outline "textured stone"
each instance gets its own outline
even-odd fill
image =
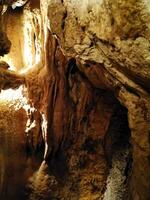
[[[0,91],[1,89],[5,90],[10,88],[15,89],[19,87],[21,85],[25,83],[24,77],[20,75],[18,75],[14,72],[3,68],[3,67],[4,66],[0,67]]]
[[[11,44],[6,35],[6,33],[4,33],[2,27],[3,27],[2,22],[2,16],[1,15],[3,8],[4,7],[0,6],[0,56],[2,56],[7,53],[9,52]]]
[[[50,22],[51,31],[56,34],[63,49],[66,55],[76,57],[81,64],[79,66],[80,70],[84,73],[93,85],[98,88],[111,88],[114,92],[116,96],[128,110],[128,115],[129,125],[131,130],[133,150],[133,198],[139,195],[139,199],[150,199],[149,194],[150,182],[148,181],[150,164],[149,166],[147,157],[150,153],[149,132],[150,128],[149,123],[150,102],[149,91],[150,78],[149,47],[150,31],[149,16],[150,9],[148,1],[139,0],[125,1],[114,1],[110,0],[104,1],[71,1],[67,0],[61,1],[56,1],[50,0],[48,14]],[[143,167],[142,159],[144,160],[145,164]],[[65,9],[65,18],[63,15]],[[139,146],[139,148],[135,148],[135,146]],[[141,174],[145,171],[144,175]],[[56,27],[56,21],[58,25]]]
[[[91,123],[91,134],[93,129],[98,133],[103,141],[106,134],[116,101],[110,103],[110,107],[105,114],[103,108],[108,97],[107,92],[115,95],[115,96],[128,111],[128,117],[129,127],[131,131],[131,139],[133,150],[133,173],[131,185],[132,198],[144,200],[150,198],[149,190],[150,186],[150,160],[150,135],[150,98],[149,94],[150,90],[149,86],[150,82],[150,56],[149,52],[150,44],[150,8],[148,0],[95,0],[88,1],[72,0],[56,0],[42,1],[31,1],[24,9],[23,16],[28,16],[27,20],[30,25],[30,36],[26,35],[31,43],[27,48],[33,55],[33,68],[25,74],[25,84],[27,88],[28,97],[30,104],[36,108],[40,113],[42,121],[41,127],[45,144],[45,160],[51,155],[55,155],[58,150],[64,149],[65,145],[69,148],[73,140],[76,148],[76,140],[80,136],[86,134],[86,129]],[[78,161],[75,155],[75,150],[70,149],[70,166],[75,167]],[[81,155],[80,164],[84,166],[84,155]],[[80,184],[84,187],[86,184],[83,179]],[[101,114],[102,113],[106,116],[103,122]],[[98,103],[100,97],[105,100]],[[40,59],[36,60],[36,54]],[[69,155],[67,149],[65,154]],[[110,99],[114,99],[112,95]]]

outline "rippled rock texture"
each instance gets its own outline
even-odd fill
[[[4,18],[5,29],[12,43],[17,44],[15,33],[11,34],[12,29],[10,20],[17,21],[14,27],[20,27],[20,34],[17,35],[20,40],[20,47],[25,50],[19,53],[19,57],[23,58],[17,61],[23,65],[26,72],[24,73],[26,90],[26,94],[32,107],[38,110],[38,115],[37,119],[39,126],[37,130],[41,129],[45,144],[45,150],[44,159],[49,160],[59,152],[63,152],[66,156],[69,170],[73,175],[77,166],[75,178],[80,177],[79,183],[82,189],[81,196],[74,199],[99,199],[103,197],[93,195],[91,187],[97,188],[97,183],[91,186],[84,182],[83,178],[84,170],[78,169],[83,167],[90,173],[94,176],[90,170],[102,164],[104,172],[101,189],[104,194],[107,175],[108,163],[112,160],[112,165],[115,171],[114,159],[120,157],[120,153],[112,158],[114,140],[113,127],[110,133],[111,119],[115,118],[114,123],[117,127],[116,118],[119,122],[119,117],[113,117],[121,103],[128,110],[124,111],[121,107],[121,112],[126,113],[124,118],[119,115],[123,121],[127,121],[124,125],[120,125],[123,131],[115,130],[122,133],[118,138],[128,135],[127,139],[120,140],[121,145],[125,140],[128,147],[131,132],[132,155],[133,159],[132,173],[131,180],[125,180],[130,183],[129,193],[133,197],[121,197],[117,194],[116,198],[126,198],[145,200],[149,200],[150,176],[150,98],[149,94],[150,74],[150,56],[149,52],[150,42],[150,8],[148,0],[102,0],[80,1],[67,0],[33,1],[28,3],[18,10],[9,10],[5,13]],[[127,156],[126,166],[124,166],[124,160],[128,151],[123,152],[124,158],[122,161],[126,179],[128,176],[127,169],[131,169],[129,156]],[[94,153],[90,151],[88,155],[85,154],[89,151],[86,146],[97,148]],[[111,177],[109,177],[110,183],[107,189],[108,193],[111,189]],[[18,52],[17,45],[12,48],[14,52]],[[13,61],[16,53],[10,52]],[[107,193],[106,196],[112,200],[114,198]],[[87,188],[88,194],[85,195],[84,186]],[[112,166],[112,177],[115,172]],[[104,159],[98,159],[101,154]],[[121,178],[120,185],[124,179]],[[35,116],[32,116],[33,123]],[[130,131],[125,129],[130,127]],[[93,173],[98,173],[95,169]],[[68,199],[73,199],[73,197],[68,197]],[[18,65],[17,69],[21,69]],[[126,118],[128,114],[128,121]]]
[[[149,123],[150,113],[149,82],[150,72],[149,49],[150,43],[149,14],[150,10],[148,1],[113,1],[109,0],[105,1],[64,1],[63,2],[59,1],[50,1],[49,5],[48,14],[52,33],[56,34],[63,49],[66,55],[75,57],[79,62],[79,68],[88,78],[95,87],[100,88],[104,85],[110,87],[116,96],[120,101],[128,110],[128,119],[131,132],[133,149],[133,172],[132,179],[133,199],[149,199],[149,191],[150,183],[148,180],[150,176],[149,166],[150,168],[149,157],[150,152],[149,133],[150,128]]]

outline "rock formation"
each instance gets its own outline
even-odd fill
[[[43,137],[45,144],[45,150],[44,159],[49,160],[55,155],[65,153],[70,174],[70,179],[65,185],[71,192],[81,194],[77,197],[70,196],[68,199],[101,199],[106,188],[107,171],[109,167],[108,163],[113,163],[113,148],[116,143],[121,144],[125,149],[132,145],[132,174],[130,179],[127,172],[131,167],[131,157],[126,156],[126,165],[124,168],[126,176],[125,181],[129,183],[128,196],[116,197],[116,199],[125,199],[146,200],[150,199],[150,195],[149,191],[150,185],[150,97],[149,93],[150,91],[150,56],[149,52],[150,44],[150,8],[148,0],[126,0],[76,1],[65,0],[37,1],[33,0],[24,5],[21,11],[18,15],[22,21],[22,26],[27,25],[27,32],[21,34],[22,38],[26,38],[30,43],[24,51],[28,51],[33,53],[32,62],[32,66],[29,70],[26,65],[27,71],[20,80],[18,76],[14,77],[8,70],[0,69],[7,74],[8,78],[13,76],[13,80],[19,80],[18,84],[24,84],[26,88],[26,94],[31,105],[38,110],[38,117],[39,129],[41,128]],[[10,43],[4,33],[0,42],[0,55],[7,53],[10,47]],[[6,25],[10,22],[6,20],[8,15],[13,15],[16,11],[11,11],[8,9],[3,18],[3,22],[12,44],[15,43],[9,34],[10,27]],[[78,191],[72,191],[67,184],[80,177],[80,181],[78,181]],[[93,184],[92,170],[95,164],[95,172],[98,177]],[[27,58],[24,53],[19,53],[22,57],[22,63],[27,65]],[[99,182],[101,175],[99,175],[98,168],[103,168],[103,174],[101,184]],[[86,179],[85,169],[92,175]],[[115,144],[115,138],[118,132],[118,140]],[[21,40],[21,46],[25,48],[25,46]],[[6,0],[2,3],[7,4]],[[89,188],[86,192],[85,188]],[[113,131],[116,126],[116,131]],[[119,125],[117,128],[117,121]],[[100,191],[95,193],[93,191]]]
[[[19,75],[18,75],[14,72],[6,69],[4,69],[8,66],[3,64],[5,63],[0,63],[0,91],[1,89],[5,90],[10,88],[15,89],[19,87],[20,85],[24,84],[25,81],[23,76]]]
[[[149,186],[148,180],[150,176],[149,169],[149,155],[150,151],[149,134],[150,99],[149,98],[149,32],[149,5],[147,1],[110,1],[89,1],[78,1],[74,2],[66,1],[51,1],[48,10],[48,16],[50,20],[50,25],[52,33],[57,35],[60,44],[66,55],[75,57],[82,64],[79,64],[79,68],[97,88],[101,88],[101,83],[96,82],[94,77],[99,75],[99,80],[106,82],[119,100],[128,110],[128,117],[132,140],[133,150],[133,166],[132,185],[135,199],[149,199]],[[146,174],[146,178],[141,174]]]
[[[7,34],[3,32],[2,27],[3,27],[2,24],[2,15],[0,18],[0,55],[2,56],[7,53],[9,52],[10,48],[10,42],[7,37],[6,35]],[[4,7],[0,6],[0,12],[2,12],[3,8]]]

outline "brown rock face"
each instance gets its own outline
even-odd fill
[[[18,75],[14,72],[3,68],[2,66],[1,68],[1,62],[0,65],[0,92],[2,88],[4,90],[5,90],[10,88],[15,89],[19,87],[20,85],[24,84],[25,81],[23,76],[19,75]]]
[[[39,127],[36,131],[41,129],[45,144],[45,152],[44,157],[47,161],[54,155],[61,151],[67,156],[67,161],[71,175],[69,180],[65,184],[67,191],[72,191],[69,187],[70,182],[78,185],[78,191],[72,192],[82,196],[74,197],[71,196],[67,199],[100,199],[104,193],[107,175],[108,166],[106,162],[107,155],[111,161],[113,154],[113,148],[115,135],[112,127],[117,127],[116,120],[120,125],[115,132],[120,133],[117,138],[122,138],[122,135],[128,135],[120,143],[126,143],[125,148],[129,145],[130,131],[131,131],[132,154],[133,158],[132,181],[128,180],[130,183],[130,189],[129,193],[132,193],[132,199],[148,200],[150,197],[149,191],[150,185],[150,135],[150,98],[149,94],[150,72],[149,66],[150,62],[149,48],[150,44],[149,16],[150,8],[147,0],[123,0],[115,1],[111,0],[103,1],[72,1],[66,0],[62,1],[58,0],[44,1],[31,1],[18,13],[8,11],[5,15],[4,19],[6,31],[9,35],[12,29],[10,23],[11,15],[15,17],[19,16],[16,27],[21,26],[19,38],[24,38],[28,45],[22,42],[21,46],[25,51],[20,53],[20,61],[28,70],[28,65],[34,66],[24,74],[28,98],[31,105],[38,110],[38,114],[33,116],[38,121]],[[92,169],[93,167],[101,183],[102,190],[100,196],[92,191],[99,187],[98,178],[93,184]],[[109,196],[106,192],[105,199],[128,199],[124,195],[120,197],[116,197]],[[7,43],[5,39],[4,42],[0,43],[0,47],[5,54],[9,48],[4,47]],[[92,174],[89,183],[86,179],[85,170]],[[98,168],[103,168],[103,176],[98,175]],[[12,37],[12,43],[17,44],[16,36]],[[79,181],[73,182],[78,176],[82,179]],[[127,110],[120,108],[120,102]],[[10,52],[13,60],[15,53]],[[32,55],[27,63],[26,61],[31,53]],[[127,165],[124,169],[127,177]],[[87,187],[88,194],[86,194],[85,187]],[[65,186],[61,189],[64,193]],[[118,112],[124,114],[113,114]],[[30,52],[27,55],[23,52]],[[62,195],[61,190],[58,195]],[[1,69],[3,72],[8,70]],[[22,31],[26,27],[25,32]],[[121,150],[117,149],[116,152]]]
[[[0,55],[2,56],[7,53],[9,52],[11,44],[6,35],[3,31],[2,28],[2,18],[0,15]],[[0,6],[0,14],[2,11],[2,6]]]
[[[79,68],[93,85],[98,88],[104,87],[104,85],[113,90],[116,96],[128,110],[128,119],[131,132],[133,149],[133,169],[132,184],[134,193],[133,198],[138,199],[150,199],[149,194],[150,182],[148,181],[150,174],[148,156],[150,152],[149,133],[149,116],[150,110],[149,85],[149,52],[148,48],[150,44],[149,41],[149,5],[147,1],[110,1],[81,1],[71,2],[66,0],[64,1],[51,1],[49,4],[48,15],[52,32],[57,35],[64,51],[66,55],[76,57],[80,63]],[[142,173],[147,174],[142,177]]]

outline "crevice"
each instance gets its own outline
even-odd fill
[[[131,135],[128,123],[127,112],[128,114],[127,109],[118,103],[118,104],[111,118],[109,127],[107,133],[105,137],[105,149],[107,160],[109,164],[109,174],[107,179],[106,192],[105,190],[104,200],[117,200],[122,199],[120,200],[125,200],[129,198],[131,194],[130,187],[131,176],[132,170],[132,148],[130,140],[131,136]]]
[[[66,10],[63,15],[62,22],[61,23],[61,27],[63,31],[65,28],[65,23],[67,22],[65,22],[68,14]]]

